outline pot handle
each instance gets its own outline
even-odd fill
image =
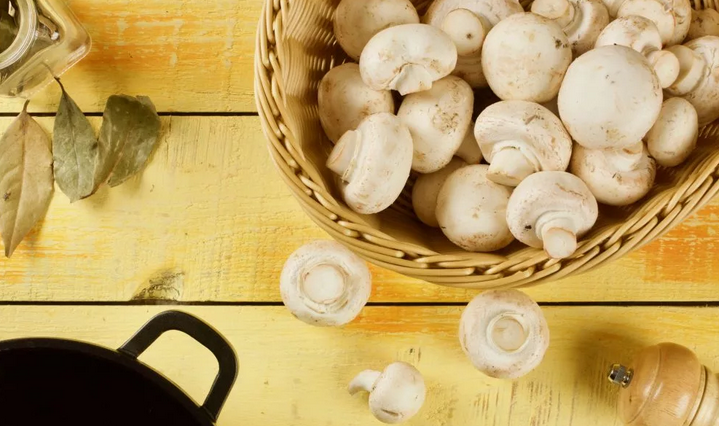
[[[188,335],[212,352],[218,362],[219,370],[211,389],[201,408],[206,412],[214,424],[232,388],[236,378],[238,369],[236,356],[234,350],[221,334],[199,319],[186,313],[178,311],[167,311],[157,315],[148,321],[140,330],[118,349],[118,351],[136,359],[165,332],[175,330]]]

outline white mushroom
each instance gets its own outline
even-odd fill
[[[692,21],[685,42],[701,37],[709,35],[714,36],[719,36],[719,13],[716,9],[708,8],[706,9],[696,10],[692,9]]]
[[[528,177],[514,190],[507,207],[507,218],[508,226],[515,238],[527,245],[536,248],[543,248],[550,257],[560,259],[570,257],[577,249],[577,239],[590,230],[594,225],[598,217],[598,206],[596,200],[585,183],[574,175],[564,172],[539,172]]]
[[[284,266],[280,279],[280,292],[284,304],[294,316],[306,323],[317,326],[339,326],[347,324],[356,318],[368,301],[371,291],[371,274],[366,264],[356,255],[336,241],[316,241],[301,247],[290,256]]]
[[[368,370],[362,372],[353,379],[349,386],[349,392],[352,396],[361,391],[369,392],[369,409],[378,420],[384,423],[393,424],[404,422],[408,420],[418,413],[424,403],[426,395],[426,387],[421,373],[413,366],[403,362],[395,362],[386,367],[383,372]]]
[[[691,5],[690,0],[603,0],[608,9],[611,18],[633,16],[641,16],[650,19],[657,27],[661,35],[662,45],[669,46],[679,44],[684,40],[688,32],[691,22]]]
[[[541,103],[548,101],[556,96],[566,71],[572,59],[572,53],[566,35],[556,23],[543,17],[530,13],[513,14],[497,24],[486,37],[482,52],[482,68],[489,85],[499,98],[506,100],[523,100]]]
[[[441,229],[451,242],[466,250],[476,252],[490,252],[504,248],[512,242],[513,238],[507,226],[505,217],[507,204],[511,192],[509,188],[492,182],[487,178],[488,166],[484,165],[471,165],[459,169],[452,173],[441,188],[437,201],[436,217]]]
[[[442,169],[436,172],[419,176],[414,184],[412,194],[412,202],[414,210],[418,218],[425,224],[431,227],[439,228],[439,224],[436,218],[436,213],[437,199],[440,191],[447,178],[456,170],[467,165],[464,161],[458,158],[453,158],[451,162]]]
[[[652,188],[656,174],[656,165],[654,160],[650,158],[644,143],[640,142],[631,147],[618,150],[590,150],[579,146],[575,146],[570,167],[571,172],[583,180],[594,195],[598,202],[608,205],[617,206],[623,206],[631,204],[643,198]]]
[[[622,46],[603,46],[590,51],[581,56],[574,61],[567,72],[559,92],[558,105],[562,121],[574,140],[585,147],[592,149],[612,148],[619,149],[632,145],[641,140],[657,120],[664,97],[657,77],[651,67],[642,55],[632,49]]]
[[[629,16],[616,19],[603,30],[596,41],[596,47],[615,45],[626,46],[644,55],[652,66],[663,89],[675,83],[680,73],[680,63],[675,54],[667,50],[662,50],[662,43],[660,34],[655,24],[648,19],[640,16]]]
[[[367,43],[360,58],[360,70],[364,82],[375,90],[397,90],[402,95],[428,90],[434,82],[448,75],[454,70],[457,60],[457,50],[449,36],[438,28],[423,24],[406,24],[388,28],[378,33]]]
[[[322,126],[329,139],[335,144],[346,131],[356,129],[360,122],[370,115],[382,112],[394,113],[395,109],[394,101],[390,91],[377,91],[370,88],[362,81],[358,65],[353,63],[346,63],[329,71],[322,80],[319,87],[318,96],[319,115]]]
[[[567,169],[571,157],[572,141],[560,120],[546,108],[538,104],[525,101],[501,101],[486,108],[477,118],[474,133],[484,157],[490,164],[487,176],[490,180],[503,185],[516,186],[530,174],[541,171],[563,171]]]
[[[609,22],[609,15],[606,7],[601,0],[535,0],[530,8],[532,12],[554,21],[564,30],[576,58],[580,55],[593,48],[598,35]]]
[[[355,130],[346,132],[335,146],[327,162],[327,167],[341,177],[342,181],[346,184],[342,189],[344,200],[351,209],[360,214],[373,214],[385,210],[399,197],[409,177],[413,153],[412,139],[408,129],[393,114],[381,113],[367,117]]]
[[[468,164],[478,164],[482,162],[483,156],[478,143],[474,135],[475,122],[471,122],[469,128],[461,145],[455,154],[455,155],[463,160]]]
[[[462,348],[475,367],[488,376],[501,379],[517,379],[527,374],[540,364],[548,348],[550,339],[549,328],[540,307],[528,296],[517,290],[495,290],[484,292],[473,299],[465,309],[461,317],[459,334]]]
[[[458,61],[453,74],[464,79],[474,88],[486,87],[487,83],[481,68],[481,51],[484,40],[491,27],[512,14],[522,13],[523,9],[517,0],[436,0],[432,4],[423,18],[423,22],[441,29],[448,34],[458,49]]]
[[[646,137],[647,146],[649,154],[656,160],[659,165],[667,167],[674,167],[684,162],[695,149],[699,132],[697,112],[692,104],[682,98],[671,98],[664,102],[658,121],[649,132]]]
[[[448,164],[455,153],[460,147],[471,124],[474,95],[471,87],[464,81],[458,77],[448,76],[434,83],[431,89],[421,92],[408,95],[404,98],[397,115],[400,120],[410,131],[414,145],[414,154],[412,169],[421,173],[431,173],[439,170]]]
[[[359,59],[364,48],[371,38],[380,31],[390,27],[405,24],[415,24],[421,22],[415,8],[409,0],[342,0],[336,10],[334,20],[334,34],[343,50],[355,61]]]

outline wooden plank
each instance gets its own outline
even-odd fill
[[[454,307],[376,307],[366,309],[358,321],[343,329],[314,328],[300,323],[281,307],[182,307],[207,321],[227,337],[234,346],[240,362],[239,377],[218,425],[321,425],[364,426],[375,423],[367,409],[365,397],[349,397],[345,388],[355,374],[367,368],[378,369],[397,360],[413,363],[424,375],[428,388],[427,402],[419,414],[409,425],[449,425],[620,426],[615,409],[617,390],[606,381],[607,367],[615,362],[629,363],[637,349],[663,341],[673,341],[691,347],[709,368],[719,369],[719,345],[716,338],[719,309],[683,308],[550,307],[545,309],[553,340],[540,368],[515,383],[490,379],[475,371],[462,352],[456,336],[461,309]],[[0,310],[0,339],[47,336],[82,340],[113,348],[118,347],[150,317],[164,309],[159,307],[4,306]],[[160,339],[141,359],[179,384],[196,400],[203,400],[218,367],[208,352],[185,336],[173,331]]]
[[[0,301],[127,301],[150,284],[168,287],[169,297],[184,301],[280,301],[277,283],[283,263],[292,251],[309,240],[327,237],[300,208],[270,163],[256,117],[163,117],[164,137],[146,172],[117,189],[104,188],[94,197],[71,205],[63,194],[57,190],[46,220],[21,245],[12,259],[0,259]],[[539,301],[719,301],[715,277],[719,274],[719,263],[715,257],[719,224],[719,202],[715,202],[661,240],[636,253],[589,274],[531,288],[527,291]],[[451,289],[423,283],[373,266],[375,287],[372,302],[460,302],[470,300],[476,291]],[[40,123],[50,130],[53,118],[40,118]],[[0,122],[0,131],[12,120],[4,117]],[[100,118],[91,119],[98,127]]]
[[[107,96],[120,93],[149,95],[160,111],[216,112],[221,111],[255,111],[253,92],[253,61],[256,27],[263,1],[253,0],[184,0],[180,1],[148,0],[129,2],[125,0],[68,0],[67,2],[86,27],[94,40],[91,53],[63,77],[66,88],[85,112],[103,111]],[[53,84],[33,98],[31,111],[56,111],[59,94],[58,86]],[[1,99],[0,111],[19,111],[23,105],[21,101]]]

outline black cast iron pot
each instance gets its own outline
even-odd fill
[[[235,354],[228,342],[216,331],[200,320],[183,312],[169,311],[157,315],[116,351],[85,343],[58,339],[23,339],[0,342],[0,426],[210,426],[215,423],[234,383],[237,373],[237,362]],[[154,370],[136,359],[164,333],[174,329],[191,336],[215,355],[219,365],[219,372],[203,405],[199,407],[179,388]]]

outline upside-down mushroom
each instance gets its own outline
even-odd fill
[[[530,8],[532,12],[554,21],[561,27],[567,36],[575,58],[593,48],[599,34],[609,22],[609,15],[606,7],[601,0],[535,0]]]
[[[641,16],[650,20],[656,25],[660,32],[663,45],[668,46],[679,44],[684,40],[689,30],[691,22],[691,5],[690,0],[603,0],[612,18],[634,16]]]

